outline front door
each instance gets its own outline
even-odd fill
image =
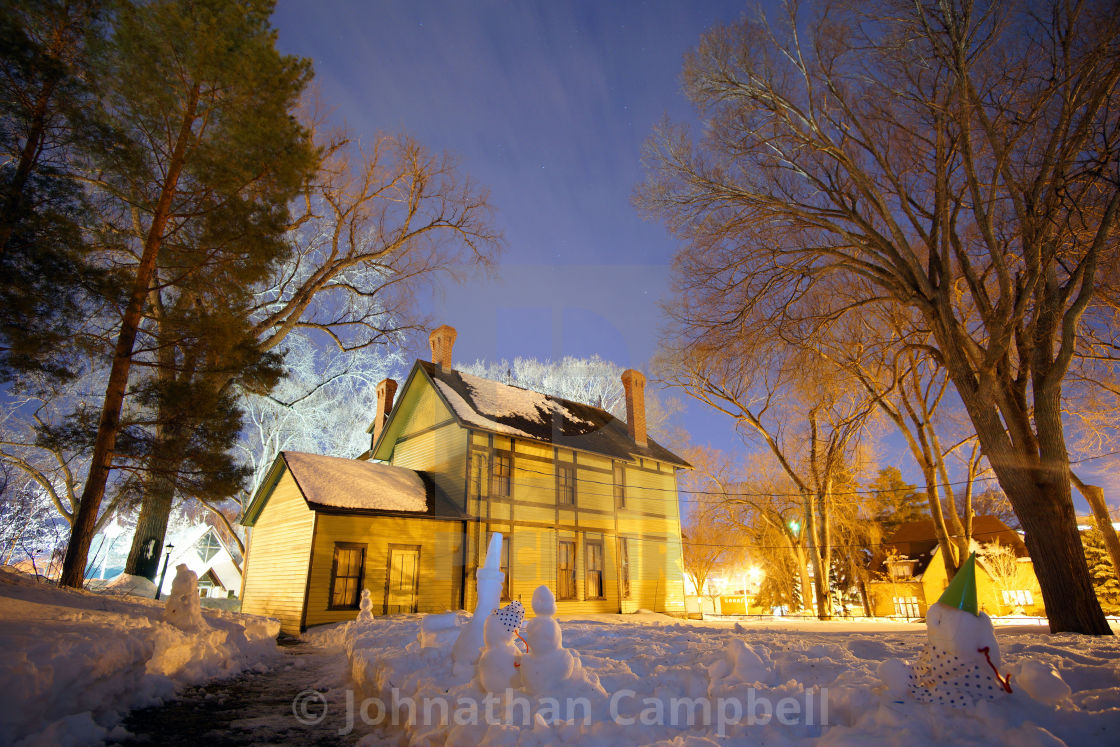
[[[385,608],[385,614],[404,613],[413,613],[417,611],[416,595],[417,591],[420,546],[390,544]]]

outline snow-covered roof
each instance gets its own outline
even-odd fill
[[[625,424],[603,409],[457,371],[445,369],[425,361],[418,361],[461,423],[467,426],[499,434],[541,441],[571,448],[594,452],[621,459],[638,456],[687,467],[687,462],[650,439],[646,446],[639,446],[630,436]]]
[[[427,489],[423,480],[417,472],[406,468],[359,460],[284,450],[281,456],[308,503],[314,508],[319,507],[345,509],[414,512],[426,512],[429,507]]]

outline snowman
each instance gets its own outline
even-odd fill
[[[484,627],[484,645],[477,663],[477,673],[479,685],[483,691],[494,693],[503,693],[508,689],[516,687],[519,681],[518,669],[521,652],[513,642],[515,636],[524,618],[524,609],[519,601],[514,600],[507,606],[490,614],[486,619]]]
[[[578,663],[573,654],[562,647],[562,631],[553,616],[556,611],[555,599],[550,589],[543,584],[535,590],[532,599],[532,607],[535,617],[526,624],[525,635],[528,651],[522,662],[522,679],[525,689],[531,694],[546,694],[554,691],[557,684],[569,678]]]
[[[554,695],[559,692],[587,692],[587,688],[604,696],[604,691],[595,675],[583,669],[579,652],[562,647],[562,630],[554,617],[556,606],[554,595],[547,586],[543,585],[535,590],[532,599],[532,607],[535,617],[526,624],[525,636],[528,652],[521,660],[521,678],[524,689],[531,694],[542,695]]]
[[[981,700],[991,700],[1011,691],[1009,677],[1000,676],[1001,657],[990,618],[977,610],[975,567],[976,557],[974,552],[959,570],[938,601],[927,609],[927,645],[907,676],[910,695],[921,702],[963,707],[970,706]]]
[[[362,589],[357,620],[360,623],[372,623],[373,621],[371,593],[369,589]]]
[[[176,569],[176,574],[172,583],[172,587],[165,606],[163,620],[183,630],[191,631],[204,630],[210,627],[202,616],[200,601],[197,586],[197,575],[184,564],[179,564]]]

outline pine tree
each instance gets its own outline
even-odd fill
[[[1115,615],[1120,614],[1120,584],[1099,530],[1093,528],[1082,532],[1081,537],[1087,563],[1096,594],[1102,608],[1106,614]]]
[[[879,470],[877,477],[866,486],[867,491],[871,491],[876,509],[876,518],[882,527],[882,537],[889,538],[902,523],[929,518],[925,507],[926,499],[925,493],[916,491],[916,486],[905,482],[899,469],[893,465]]]
[[[167,303],[195,300],[181,287],[204,275],[219,285],[199,301],[239,308],[236,290],[265,277],[288,250],[282,236],[289,220],[286,206],[314,167],[315,157],[306,132],[291,114],[310,76],[309,62],[278,54],[269,20],[274,6],[270,0],[160,0],[144,3],[120,2],[111,22],[112,32],[103,62],[93,76],[98,95],[96,115],[106,134],[91,158],[104,176],[98,188],[104,198],[105,236],[120,237],[117,256],[127,261],[131,287],[120,325],[85,486],[68,548],[61,584],[80,587],[93,528],[111,468],[129,376],[144,321],[153,317],[152,294],[154,287],[172,296]],[[162,350],[168,330],[162,326],[155,334],[156,350]],[[234,295],[227,305],[222,293]]]
[[[1,0],[0,5],[0,380],[18,380],[19,386],[42,389],[46,382],[34,380],[41,373],[60,380],[74,376],[72,356],[64,354],[72,345],[73,333],[92,302],[88,291],[98,287],[103,275],[88,263],[87,216],[91,205],[77,179],[73,153],[90,134],[90,123],[82,114],[93,98],[83,72],[91,62],[91,43],[100,31],[98,0]]]

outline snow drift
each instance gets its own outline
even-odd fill
[[[260,667],[277,654],[275,639],[280,627],[277,620],[221,611],[197,611],[197,591],[189,578],[177,579],[178,611],[168,613],[164,603],[150,599],[57,588],[20,573],[0,567],[0,682],[5,686],[5,697],[0,700],[0,744],[65,745],[94,743],[120,734],[112,731],[129,710],[167,700],[180,688],[234,675],[248,668]],[[183,609],[188,595],[193,595],[193,606]]]

